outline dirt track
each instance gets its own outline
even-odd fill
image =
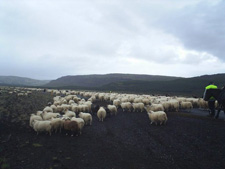
[[[23,124],[9,118],[1,120],[0,137],[1,146],[0,147],[0,164],[13,169],[48,169],[52,168],[67,169],[87,169],[142,169],[156,168],[171,169],[225,169],[225,123],[223,119],[213,119],[203,116],[194,115],[189,113],[173,112],[168,112],[168,123],[164,126],[159,126],[151,125],[146,113],[138,113],[122,112],[120,108],[118,115],[106,119],[103,123],[98,121],[96,115],[93,115],[93,126],[85,126],[81,136],[77,137],[66,136],[58,133],[51,136],[43,134],[37,136],[35,132],[29,126],[27,121]],[[38,108],[44,106],[51,97],[46,94],[38,94],[38,96],[31,96],[23,99],[25,103],[27,98],[34,100],[20,107],[19,114],[24,110],[24,106],[28,108],[32,105],[32,111],[26,114],[30,114]],[[14,101],[17,101],[18,97],[13,97]],[[21,101],[13,107],[20,105]],[[9,112],[12,114],[19,112]]]

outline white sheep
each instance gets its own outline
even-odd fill
[[[64,112],[68,110],[71,110],[72,106],[67,104],[62,104],[61,106],[62,108],[62,112]]]
[[[56,117],[61,115],[59,113],[55,113],[43,111],[43,113],[39,116],[41,116],[43,120],[50,120],[52,118],[56,118]]]
[[[129,110],[131,113],[132,106],[133,105],[129,102],[124,102],[126,103],[121,103],[121,108],[124,110],[122,111]]]
[[[143,100],[142,98],[142,103],[144,103],[146,105],[150,105],[151,103],[149,99],[148,98],[144,98]]]
[[[121,102],[119,99],[115,99],[114,101],[113,99],[113,105],[114,105],[118,108],[120,106]]]
[[[68,108],[65,112],[65,115],[71,118],[73,117],[77,117],[76,116],[75,112],[71,111],[68,110]]]
[[[86,105],[87,112],[91,112],[91,110],[92,102],[90,101],[88,101],[83,104]]]
[[[63,111],[63,107],[60,105],[55,106],[57,107],[56,112],[62,112]]]
[[[79,105],[78,106],[79,112],[89,112],[89,108],[87,104],[86,106],[84,102],[83,104]]]
[[[50,106],[52,108],[53,112],[57,112],[57,108],[54,104]]]
[[[52,128],[52,131],[55,131],[55,133],[59,130],[61,134],[61,130],[63,127],[63,120],[59,118],[52,118],[50,123]]]
[[[144,109],[144,103],[139,103],[141,102],[137,103],[134,103],[132,104],[133,108],[133,112],[141,110],[140,111],[142,112]]]
[[[164,109],[164,111],[168,112],[169,110],[170,112],[171,107],[171,103],[168,101],[161,103]]]
[[[71,110],[76,113],[80,112],[78,111],[80,110],[78,105],[72,105],[72,106]]]
[[[166,124],[166,123],[168,119],[166,113],[163,111],[155,111],[155,112],[150,110],[150,111],[147,112],[148,115],[151,122],[150,124],[151,124],[155,123],[157,126],[158,122],[160,122],[160,125],[165,124]]]
[[[179,101],[177,100],[169,100],[170,106],[170,110],[173,111],[173,110],[177,112],[179,111]]]
[[[48,132],[50,136],[51,134],[51,121],[40,121],[34,120],[33,124],[33,128],[37,133],[38,136],[39,132]]]
[[[38,111],[37,110],[36,115],[40,116],[42,112],[43,114],[43,111]]]
[[[74,100],[69,100],[69,104],[71,105],[75,103]]]
[[[111,115],[114,115],[112,114],[116,115],[117,113],[117,107],[114,105],[108,105],[107,107],[109,110]]]
[[[100,122],[101,120],[103,123],[103,121],[106,116],[106,112],[104,108],[102,107],[101,106],[97,112],[97,116]]]
[[[31,114],[30,118],[30,122],[29,123],[32,128],[33,126],[33,124],[34,120],[41,121],[43,120],[41,116],[33,114]]]
[[[89,125],[87,124],[92,125],[92,115],[90,113],[86,113],[80,112],[79,115],[79,117],[83,119],[85,123],[85,125]]]
[[[164,111],[163,105],[161,104],[153,104],[150,106],[146,106],[151,108],[150,109],[150,110],[155,111]]]
[[[189,109],[189,112],[193,107],[192,103],[187,101],[185,102],[182,101],[180,104],[180,108],[183,109]]]
[[[48,112],[53,112],[53,109],[50,107],[48,106],[44,108],[43,111]]]
[[[142,100],[141,98],[135,98],[133,102],[135,103],[139,103],[143,101]]]

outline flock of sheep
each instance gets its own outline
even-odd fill
[[[122,111],[131,112],[147,112],[151,124],[166,124],[167,120],[168,120],[166,112],[173,111],[177,112],[181,109],[190,110],[194,108],[208,109],[208,103],[201,98],[192,98],[172,96],[159,96],[149,95],[131,94],[111,93],[83,91],[65,90],[58,90],[48,89],[44,92],[49,92],[56,97],[53,98],[53,103],[49,103],[43,110],[37,111],[36,114],[31,114],[30,119],[30,125],[37,133],[44,132],[48,132],[51,136],[52,132],[60,132],[62,131],[73,136],[74,134],[79,135],[82,133],[82,130],[85,125],[92,125],[92,116],[95,115],[98,117],[99,121],[103,122],[107,115],[108,116],[116,115],[118,109],[122,109]],[[32,94],[33,91],[43,91],[43,89],[29,88],[19,88],[19,87],[12,90],[8,90],[8,94],[17,94],[17,96],[25,96]],[[95,104],[94,104],[97,100],[109,104],[103,108]]]
[[[80,135],[84,126],[87,125],[92,125],[92,116],[96,114],[99,120],[103,122],[107,115],[116,115],[119,108],[123,111],[132,112],[142,112],[146,111],[151,123],[159,124],[161,125],[166,123],[168,119],[166,112],[171,111],[178,111],[181,109],[187,109],[189,110],[195,107],[207,109],[207,102],[200,98],[171,97],[146,95],[130,94],[111,93],[95,92],[77,91],[55,90],[48,89],[47,92],[51,92],[52,94],[56,95],[53,99],[53,103],[49,103],[42,111],[37,111],[37,113],[30,116],[30,125],[37,133],[42,132],[47,132],[51,135],[52,132],[61,132],[62,129],[66,134],[74,135]],[[97,106],[93,103],[97,101],[105,102],[109,104],[105,107]]]

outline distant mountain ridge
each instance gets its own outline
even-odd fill
[[[38,80],[24,77],[12,76],[0,76],[0,85],[8,85],[23,86],[41,86],[46,84],[50,82],[50,80]]]
[[[93,74],[95,75],[82,75],[70,76],[66,76],[59,78],[55,80],[50,81],[46,86],[57,87],[68,86],[72,86],[91,87],[100,87],[111,83],[120,82],[131,81],[135,80],[150,81],[169,81],[177,79],[181,78],[180,77],[166,76],[148,75],[134,74],[111,74],[99,75]]]
[[[32,86],[48,88],[67,89],[85,90],[106,91],[124,92],[135,93],[155,94],[159,94],[184,95],[195,95],[201,98],[206,86],[212,81],[220,88],[225,85],[225,73],[219,73],[221,74],[205,75],[188,78],[168,76],[147,75],[131,74],[122,74],[88,75],[64,76],[55,80],[50,81],[44,80],[38,80],[27,78],[12,76],[0,76],[0,85],[21,86]]]
[[[225,75],[223,72],[222,74],[206,75],[188,78],[177,77],[167,76],[143,75],[125,74],[117,74],[95,75],[87,75],[81,76],[83,75],[73,76],[65,76],[58,79],[54,80],[44,86],[48,87],[52,87],[57,88],[90,90],[109,91],[125,92],[138,93],[161,94],[184,95],[192,95],[197,96],[201,98],[206,86],[212,81],[220,88],[225,85]]]

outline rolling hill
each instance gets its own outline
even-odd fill
[[[38,80],[29,78],[14,76],[0,76],[0,85],[5,85],[20,86],[41,86],[46,84],[50,82],[49,80]]]
[[[212,81],[220,88],[225,85],[225,74],[217,74],[213,75],[205,75],[196,77],[188,78],[181,78],[169,81],[151,81],[153,82],[145,81],[130,81],[114,83],[102,86],[101,89],[106,90],[125,91],[130,92],[134,91],[140,93],[160,94],[164,94],[164,95],[168,94],[173,95],[182,95],[193,96],[202,97],[205,87],[206,86],[208,85],[210,81]]]
[[[163,94],[176,95],[182,95],[202,97],[205,87],[210,81],[214,81],[217,86],[221,87],[225,85],[225,74],[206,75],[189,78],[174,77],[164,76],[140,75],[126,74],[109,74],[105,75],[96,75],[74,76],[67,76],[54,80],[44,86],[59,88],[74,89],[90,90],[109,91],[125,92],[136,93]]]
[[[135,93],[156,94],[171,95],[179,95],[194,96],[201,97],[204,91],[205,87],[210,81],[214,81],[216,85],[220,88],[225,85],[225,72],[224,74],[204,75],[190,78],[186,78],[169,76],[143,75],[133,74],[116,74],[94,75],[86,75],[66,76],[59,78],[55,80],[49,81],[38,80],[13,76],[0,76],[0,85],[23,86],[32,86],[48,88],[69,89],[83,90],[108,91],[122,92]]]
[[[129,74],[107,74],[103,75],[85,75],[69,76],[65,76],[52,81],[45,85],[45,86],[56,87],[62,87],[75,86],[92,88],[101,87],[108,84],[113,83],[131,81],[135,80],[148,81],[169,81],[177,79],[181,78],[180,77],[164,76],[145,75]]]

